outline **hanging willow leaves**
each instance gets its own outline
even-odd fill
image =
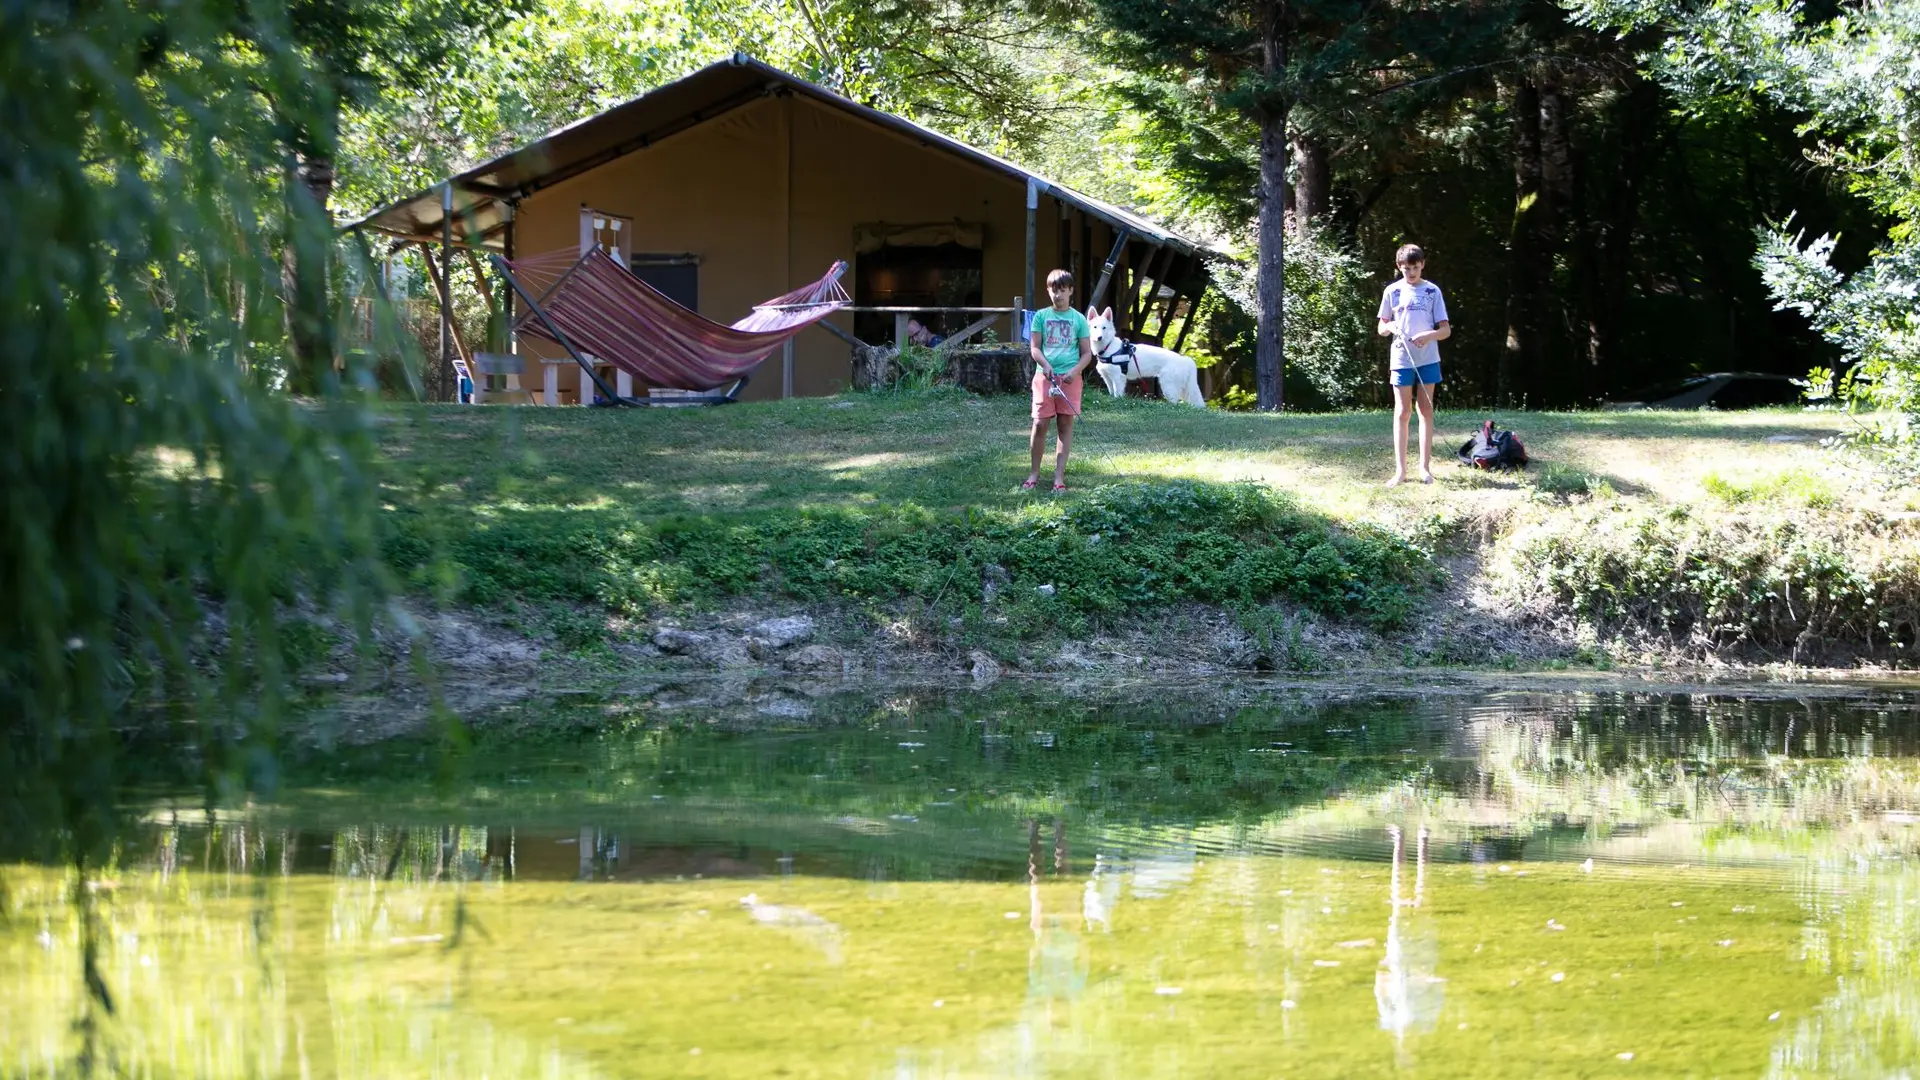
[[[127,750],[133,718],[171,717],[195,732],[196,761],[211,781],[244,783],[272,761],[261,750],[281,711],[287,652],[277,626],[295,609],[365,628],[376,592],[371,422],[342,373],[329,367],[318,398],[297,401],[277,391],[287,360],[281,253],[287,243],[320,250],[331,242],[330,224],[282,197],[285,103],[318,103],[309,70],[286,41],[272,7],[249,7],[243,36],[231,9],[186,2],[159,7],[111,1],[96,5],[0,6],[0,252],[0,322],[10,333],[0,357],[0,607],[0,847],[22,854],[98,859],[114,832],[114,786],[153,762]]]

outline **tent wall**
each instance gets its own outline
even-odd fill
[[[578,247],[581,206],[633,219],[632,252],[691,253],[699,257],[700,313],[723,323],[740,318],[757,302],[815,279],[837,258],[852,261],[855,226],[878,222],[905,224],[960,221],[983,225],[983,304],[1003,307],[1024,290],[1026,225],[1025,184],[808,99],[780,95],[751,103],[524,199],[515,216],[515,247],[522,255]],[[845,387],[850,378],[849,347],[823,329],[809,329],[796,338],[794,393],[824,395]],[[1060,257],[1060,234],[1083,235],[1078,211],[1067,212],[1070,229],[1062,230],[1060,205],[1043,195],[1038,212],[1036,279],[1042,283],[1049,268],[1077,263]],[[775,353],[756,375],[745,396],[761,399],[780,396],[780,354]],[[1090,258],[1095,274],[1113,240],[1110,228],[1093,221]],[[558,369],[563,398],[576,400],[580,373],[570,365]],[[555,347],[527,338],[520,345],[530,356],[555,355]],[[834,317],[843,330],[852,328],[849,316]]]

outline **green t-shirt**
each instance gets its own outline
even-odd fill
[[[1091,338],[1090,324],[1081,312],[1071,309],[1061,312],[1049,307],[1036,312],[1030,325],[1030,333],[1040,337],[1041,349],[1055,375],[1064,375],[1072,371],[1081,359],[1079,341]]]

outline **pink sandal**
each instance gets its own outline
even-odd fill
[[[1053,485],[1053,493],[1057,495],[1063,493],[1067,492],[1068,488],[1064,483],[1057,483]]]
[[[1023,490],[1031,490],[1035,488],[1038,480],[1030,478],[1024,481],[1021,486]]]

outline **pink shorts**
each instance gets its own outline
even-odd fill
[[[1084,376],[1058,377],[1058,383],[1065,395],[1065,399],[1051,395],[1049,380],[1037,370],[1032,379],[1032,418],[1037,421],[1061,415],[1080,416]]]

